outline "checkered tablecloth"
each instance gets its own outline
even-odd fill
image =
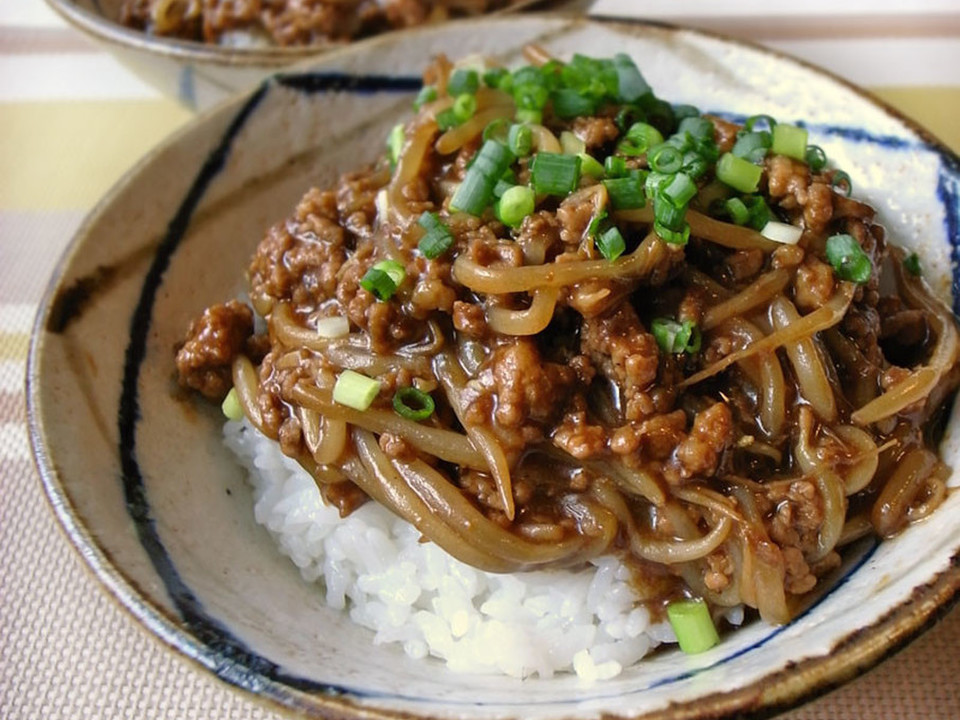
[[[38,0],[0,0],[0,719],[21,720],[274,718],[274,714],[207,676],[148,636],[99,586],[60,531],[46,504],[30,455],[25,426],[24,371],[33,316],[57,259],[85,214],[126,169],[162,138],[191,119],[191,113],[144,85],[106,54],[57,18]],[[599,0],[596,10],[617,15],[644,12],[750,37],[814,61],[866,86],[960,150],[960,9],[955,0],[933,1],[896,12],[857,23],[856,12],[866,12],[865,2],[829,3],[813,0],[803,4],[822,13],[804,25],[748,0],[736,0],[720,5],[682,0],[642,3],[637,0]],[[890,720],[960,718],[960,611],[954,611],[912,646],[853,683],[784,716],[789,720]],[[832,5],[847,8],[847,14],[831,12]]]

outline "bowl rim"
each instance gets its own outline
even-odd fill
[[[229,67],[263,67],[278,69],[309,58],[316,58],[363,43],[375,41],[384,36],[392,36],[402,33],[415,33],[421,29],[433,25],[424,25],[403,29],[384,31],[360,40],[328,40],[304,46],[230,47],[171,37],[162,37],[124,26],[102,14],[95,13],[79,6],[76,0],[44,0],[48,6],[75,28],[111,46],[154,54],[179,61]],[[545,1],[543,0],[511,0],[509,5],[479,16],[460,18],[446,22],[469,22],[475,19],[501,16],[517,12]]]
[[[270,83],[269,79],[204,111],[167,137],[132,166],[87,214],[62,253],[46,287],[32,327],[26,370],[27,425],[33,458],[47,500],[69,542],[83,558],[88,571],[101,582],[117,605],[147,628],[153,636],[191,662],[210,671],[222,683],[254,703],[292,717],[320,717],[347,720],[422,720],[432,715],[362,705],[349,697],[303,693],[281,682],[266,678],[260,693],[220,673],[208,657],[205,644],[182,630],[177,617],[145,599],[136,582],[119,568],[82,521],[45,446],[39,371],[47,324],[53,301],[69,267],[90,232],[130,180],[146,170],[156,157],[215,115],[239,108]],[[608,720],[696,720],[728,718],[767,719],[826,694],[900,651],[944,617],[960,600],[960,548],[946,568],[913,590],[910,597],[895,606],[876,622],[840,637],[828,653],[805,659],[739,689],[718,692],[636,716],[605,712]],[[867,90],[815,64],[750,41],[720,33],[659,21],[594,18],[556,12],[527,15],[545,20],[608,28],[635,35],[654,29],[695,35],[739,46],[797,64],[846,88],[902,123],[945,162],[960,169],[960,157],[930,131]],[[435,32],[436,26],[423,26],[402,31],[382,34],[364,41],[364,52],[371,52],[378,44],[396,42],[396,36]],[[310,72],[312,64],[326,61],[330,56],[323,54],[292,66],[284,75]],[[488,16],[453,21],[458,24],[477,22],[509,22],[509,18]],[[359,43],[344,44],[343,51],[353,50]],[[46,0],[51,3],[73,4],[71,0]]]

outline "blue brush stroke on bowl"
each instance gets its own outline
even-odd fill
[[[216,618],[211,617],[179,574],[155,527],[136,451],[137,423],[140,413],[137,387],[155,302],[164,275],[196,209],[212,181],[218,176],[229,156],[235,139],[273,87],[279,86],[303,93],[338,92],[367,93],[416,91],[421,85],[419,78],[335,73],[309,73],[300,75],[280,75],[260,86],[239,110],[221,140],[204,163],[173,218],[148,270],[131,323],[129,341],[125,355],[123,385],[118,409],[119,449],[126,503],[142,545],[193,638],[204,646],[199,652],[189,647],[180,648],[226,681],[247,690],[283,695],[275,684],[304,691],[373,699],[394,699],[431,703],[431,699],[380,693],[316,681],[286,673],[278,664],[255,653]],[[868,143],[895,149],[933,151],[941,158],[937,194],[944,207],[947,235],[952,246],[954,298],[960,298],[960,274],[956,271],[960,252],[960,170],[955,159],[936,146],[887,135],[874,135],[862,129],[827,125],[807,125],[821,133],[859,143]],[[785,631],[790,625],[775,628],[755,642],[732,653],[707,666],[659,679],[625,694],[631,694],[681,681],[744,655],[764,645]],[[873,556],[877,546],[874,542],[830,589],[841,587]],[[586,696],[579,691],[575,699],[580,702],[613,697],[613,693]],[[829,592],[809,607],[800,617],[807,615],[829,596]],[[521,707],[535,704],[528,701],[498,705]],[[742,120],[744,116],[716,113],[728,118]],[[556,704],[556,699],[543,704]]]

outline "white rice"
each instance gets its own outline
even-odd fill
[[[254,492],[256,521],[267,528],[284,554],[291,558],[307,581],[323,583],[327,605],[348,611],[352,621],[372,630],[374,644],[400,643],[408,656],[419,659],[431,655],[444,660],[450,669],[459,672],[549,677],[558,672],[574,672],[586,682],[612,678],[663,642],[676,642],[669,623],[651,623],[647,609],[637,603],[625,570],[615,558],[599,558],[583,570],[492,574],[479,571],[457,560],[431,542],[423,543],[417,529],[371,501],[345,518],[324,503],[312,478],[294,461],[282,454],[278,446],[244,422],[226,422],[225,442],[248,470]]]

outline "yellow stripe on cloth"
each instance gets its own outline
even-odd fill
[[[57,210],[90,208],[146,152],[192,117],[192,113],[171,99],[134,101],[84,102],[74,101],[13,103],[0,104],[0,165],[4,170],[0,175],[0,210]]]
[[[25,361],[28,355],[29,343],[29,333],[8,333],[0,332],[0,361]]]
[[[960,123],[956,120],[960,113],[960,87],[913,87],[892,86],[888,87],[873,87],[869,90],[878,97],[923,126],[954,151],[960,153]]]

